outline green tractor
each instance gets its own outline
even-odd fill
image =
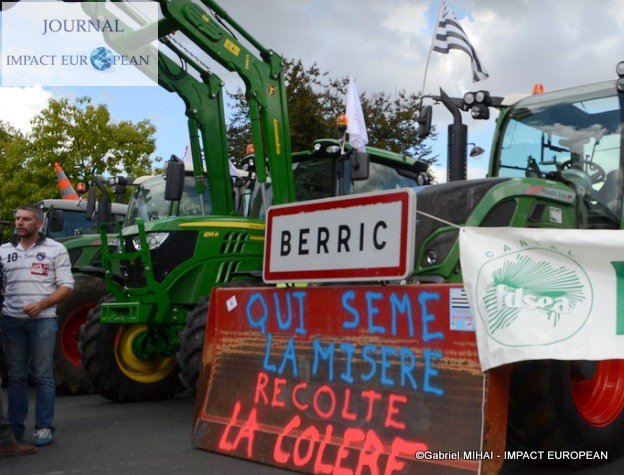
[[[235,208],[259,215],[255,219],[242,214],[223,216],[207,213],[201,209],[210,199],[210,194],[197,195],[193,174],[185,173],[181,199],[171,200],[166,191],[178,165],[170,165],[166,176],[153,177],[136,187],[129,203],[128,216],[118,232],[119,248],[113,251],[103,249],[102,256],[109,296],[90,313],[80,335],[81,365],[99,394],[116,401],[140,401],[170,397],[179,389],[181,379],[185,388],[194,393],[200,367],[210,290],[217,285],[260,284],[264,245],[264,203],[260,196],[272,195],[272,186],[266,186],[263,194],[258,187],[249,189],[252,195],[246,207],[241,199],[234,202]],[[310,179],[324,177],[339,165],[351,167],[341,154],[338,140],[318,140],[312,151],[293,154],[293,172],[296,187],[302,198],[335,196],[337,182],[330,179],[311,183]],[[358,192],[417,185],[424,180],[427,164],[416,159],[368,147],[369,179],[351,183],[358,187]],[[253,180],[241,180],[237,195],[244,197]]]
[[[622,229],[624,150],[622,136],[624,121],[624,61],[616,67],[620,77],[609,81],[556,91],[510,98],[492,97],[485,91],[467,93],[463,98],[450,98],[443,92],[430,98],[444,104],[455,119],[449,127],[449,182],[424,189],[417,194],[416,262],[411,282],[423,284],[434,282],[462,283],[459,255],[458,226],[596,229]],[[524,450],[608,450],[610,459],[623,452],[624,422],[624,360],[584,361],[536,360],[512,365],[508,433],[508,447]],[[466,181],[466,126],[461,123],[461,112],[470,112],[474,118],[487,118],[491,107],[499,110],[487,178]],[[426,135],[431,109],[427,106],[422,114],[423,136]]]
[[[157,23],[160,39],[158,83],[181,97],[186,105],[193,173],[177,157],[168,162],[164,175],[137,186],[130,201],[127,220],[117,229],[119,247],[112,253],[106,245],[101,250],[108,296],[90,314],[80,333],[81,367],[99,394],[114,401],[129,402],[169,398],[181,387],[179,373],[185,386],[193,392],[197,379],[208,297],[213,286],[260,283],[264,244],[264,211],[271,203],[286,203],[299,199],[400,186],[414,186],[425,181],[427,164],[415,159],[370,148],[366,154],[358,154],[339,140],[317,140],[311,151],[291,154],[282,60],[276,53],[261,46],[213,1],[195,2],[184,0],[160,3],[163,18]],[[180,36],[227,69],[238,73],[246,85],[254,152],[247,176],[233,176],[227,154],[224,113],[221,89],[223,83],[181,44]],[[110,14],[97,2],[83,2],[83,8],[94,17]],[[259,58],[231,34],[234,30],[258,51]],[[132,27],[124,25],[124,29],[132,36]]]

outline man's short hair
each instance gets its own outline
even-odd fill
[[[37,222],[43,222],[44,220],[44,214],[42,209],[36,206],[32,205],[21,205],[16,208],[14,214],[19,210],[22,210],[32,212]]]

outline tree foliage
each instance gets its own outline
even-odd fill
[[[336,118],[345,112],[348,77],[330,78],[328,72],[322,72],[316,64],[306,69],[301,61],[290,60],[286,62],[284,71],[288,108],[291,143],[293,151],[310,149],[314,140],[321,138],[338,138],[339,134],[336,127]],[[437,162],[437,157],[433,156],[431,148],[420,143],[415,125],[420,99],[417,94],[398,91],[393,98],[383,92],[364,93],[360,90],[360,98],[367,128],[370,145],[400,153],[416,156],[431,163]],[[236,158],[243,157],[246,145],[251,141],[246,99],[244,91],[239,90],[230,96],[233,112],[228,123],[228,138],[231,155]]]
[[[0,122],[0,176],[2,187],[0,194],[0,212],[3,219],[11,219],[13,209],[20,204],[33,203],[45,198],[60,197],[54,166],[55,161],[59,163],[70,181],[75,187],[78,182],[88,183],[94,176],[137,176],[151,173],[150,155],[155,151],[155,128],[148,119],[134,123],[129,121],[113,122],[105,105],[93,105],[89,97],[80,97],[73,103],[66,99],[49,99],[47,107],[31,120],[32,130],[26,136],[5,123]]]

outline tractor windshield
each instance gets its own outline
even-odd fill
[[[293,160],[293,171],[297,201],[325,198],[335,196],[335,172],[336,162],[330,156],[323,156],[299,161]],[[396,163],[392,164],[379,161],[371,161],[370,163],[368,179],[359,181],[350,181],[347,193],[362,193],[403,188],[409,188],[418,186],[415,177],[402,176]]]
[[[195,189],[195,183],[192,176],[186,176],[182,198],[178,206],[177,202],[173,202],[165,200],[165,181],[162,175],[147,179],[134,189],[128,208],[127,225],[135,224],[137,217],[145,221],[151,221],[173,216],[197,216],[201,215],[201,209],[200,198]],[[203,196],[204,208],[204,214],[208,215],[212,213],[212,208],[209,193],[207,189]]]
[[[621,131],[624,97],[617,92],[614,81],[544,94],[534,95],[521,100],[511,107],[504,117],[497,148],[498,153],[493,172],[494,176],[513,177],[536,177],[569,181],[583,194],[607,207],[619,218],[621,210],[621,184],[620,172],[622,168]]]
[[[59,230],[54,230],[47,229],[46,234],[56,240],[61,240],[86,234],[95,234],[98,232],[97,217],[89,220],[84,210],[77,209],[75,210],[63,210],[63,228]],[[122,220],[124,216],[116,216],[115,220]]]
[[[337,156],[328,153],[311,156],[299,155],[293,155],[293,175],[297,201],[317,199],[337,196],[336,166],[340,166]],[[423,162],[413,162],[385,159],[381,156],[371,155],[371,160],[369,166],[369,176],[366,180],[354,181],[349,181],[348,188],[344,193],[353,194],[395,189],[400,188],[411,188],[419,186],[415,172],[426,170],[427,165]],[[249,215],[253,217],[265,218],[265,209],[260,191],[256,188],[252,200]],[[266,201],[271,202],[271,188],[269,183],[265,190]]]

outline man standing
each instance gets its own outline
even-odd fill
[[[28,396],[29,362],[36,389],[34,444],[38,446],[48,445],[53,442],[55,398],[55,384],[53,372],[54,353],[57,333],[56,305],[70,295],[74,284],[68,252],[63,245],[38,233],[43,225],[43,212],[35,206],[19,206],[15,212],[15,234],[11,241],[0,246],[0,262],[3,268],[4,299],[0,323],[9,371],[8,398],[8,421],[17,440],[24,438],[25,428],[24,423],[28,413]]]
[[[16,440],[13,433],[9,421],[4,417],[3,410],[2,397],[0,397],[0,457],[10,456],[27,455],[38,452],[34,445],[21,443]]]

